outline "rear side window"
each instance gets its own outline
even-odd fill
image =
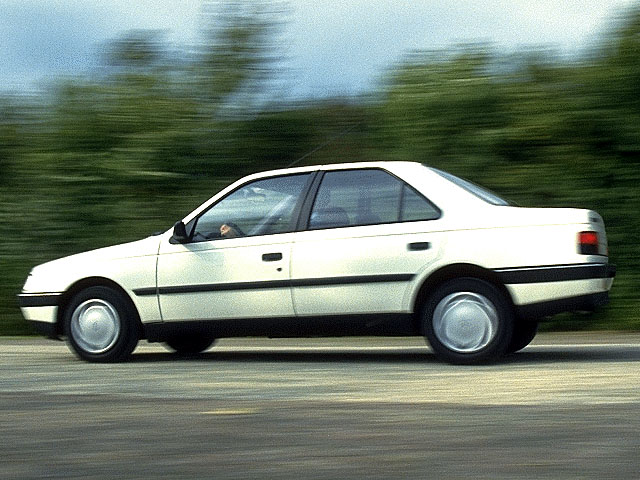
[[[401,195],[400,221],[410,221],[431,220],[439,217],[439,211],[421,195],[408,185],[403,184]]]
[[[402,222],[409,221],[431,220],[440,217],[440,212],[433,204],[407,184],[386,172],[378,169],[365,169],[363,170],[348,170],[327,172],[324,176],[316,197],[311,213],[309,228],[314,229]]]
[[[498,206],[507,206],[512,204],[510,202],[500,197],[493,192],[483,187],[481,187],[471,182],[451,174],[447,172],[432,168],[432,170],[441,176],[486,202]]]

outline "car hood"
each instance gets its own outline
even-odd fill
[[[33,270],[58,269],[73,264],[75,265],[88,262],[92,263],[106,261],[154,255],[158,252],[159,236],[152,236],[147,238],[135,241],[102,248],[81,253],[65,257],[36,266]]]

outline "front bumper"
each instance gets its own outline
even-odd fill
[[[49,307],[58,306],[62,293],[24,293],[24,292],[18,295],[18,303],[21,308],[40,307],[51,306]]]
[[[36,331],[39,334],[48,338],[57,340],[61,340],[60,336],[61,333],[57,324],[39,321],[30,321],[30,323]]]
[[[57,338],[60,333],[57,322],[59,305],[62,298],[62,293],[24,293],[18,294],[18,303],[24,318],[32,324],[38,333],[50,338]]]

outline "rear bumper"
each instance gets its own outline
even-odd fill
[[[616,265],[605,263],[585,263],[583,264],[557,265],[538,267],[525,267],[502,269],[495,270],[504,284],[514,285],[517,284],[529,284],[550,283],[583,280],[606,279],[613,279],[616,274]]]
[[[591,311],[609,302],[608,294],[617,271],[615,265],[604,263],[590,263],[583,264],[496,270],[498,274],[507,287],[512,296],[516,310],[520,317],[528,319],[536,319],[564,312]]]
[[[609,296],[608,291],[591,294],[541,302],[531,304],[516,306],[516,311],[519,317],[526,320],[536,320],[565,312],[590,312],[609,303]]]

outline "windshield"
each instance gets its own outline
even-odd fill
[[[482,187],[444,171],[431,167],[431,169],[446,179],[469,192],[488,203],[499,206],[508,206],[512,204],[510,202],[500,197],[496,194],[487,189]]]

